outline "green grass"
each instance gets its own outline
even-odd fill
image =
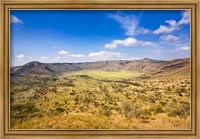
[[[97,70],[86,70],[82,71],[79,71],[67,73],[62,76],[78,75],[87,75],[96,79],[109,80],[125,80],[130,79],[141,76],[144,73],[140,73],[135,71],[124,71],[126,70],[120,71],[113,71]]]
[[[127,71],[113,71],[91,70],[89,71],[83,71],[67,73],[61,76],[57,76],[55,80],[38,80],[42,83],[33,82],[32,86],[16,84],[14,88],[11,87],[12,94],[11,109],[11,128],[16,129],[150,129],[188,129],[190,125],[190,79],[186,76],[177,76],[177,78],[163,78],[138,79],[133,77],[139,77],[142,73]],[[29,77],[29,81],[35,81],[35,78]],[[24,82],[28,78],[23,78]]]

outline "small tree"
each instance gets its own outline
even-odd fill
[[[21,124],[22,124],[23,120],[23,119],[37,115],[39,111],[35,106],[33,103],[27,103],[25,104],[18,104],[11,106],[11,118],[19,119]]]

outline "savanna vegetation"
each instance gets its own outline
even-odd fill
[[[189,70],[184,68],[163,72],[156,72],[159,74],[151,74],[143,71],[119,70],[115,70],[91,69],[66,72],[61,74],[47,75],[49,74],[18,75],[12,78],[11,75],[11,93],[10,91],[11,105],[10,109],[11,117],[11,128],[14,129],[190,129],[190,79]]]

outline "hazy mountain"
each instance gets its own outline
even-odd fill
[[[94,62],[74,63],[42,63],[35,61],[25,64],[26,65],[11,68],[11,76],[26,75],[30,74],[43,75],[50,75],[61,74],[67,72],[83,70],[102,70],[113,71],[122,70],[137,71],[141,71],[141,72],[153,74],[153,75],[172,71],[187,69],[189,69],[190,65],[190,58],[172,60],[170,61],[166,61],[156,60],[145,58],[146,59],[130,61],[122,60],[102,61]]]

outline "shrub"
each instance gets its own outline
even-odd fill
[[[189,112],[186,112],[190,110],[186,107],[183,107],[181,104],[177,103],[172,105],[174,106],[173,107],[169,107],[167,111],[168,115],[169,116],[173,117],[177,116],[182,117],[186,117],[188,113]]]
[[[108,117],[112,115],[111,108],[109,104],[103,104],[102,108],[100,113],[101,113],[106,116]]]
[[[12,121],[14,119],[20,120],[20,122],[21,124],[23,120],[27,118],[33,117],[37,115],[39,111],[35,106],[33,103],[28,103],[24,104],[18,104],[11,106],[11,117]]]
[[[132,104],[131,102],[127,101],[128,102],[124,102],[122,107],[124,116],[128,119],[133,118],[135,115],[135,109]]]
[[[73,89],[71,93],[70,91],[70,95],[75,95],[76,93]]]
[[[66,109],[62,108],[58,107],[60,108],[56,108],[57,113],[61,113],[65,111],[65,110]]]
[[[145,93],[146,91],[146,89],[143,89],[138,92],[142,93]]]
[[[137,118],[148,119],[152,116],[151,109],[147,108],[140,108],[142,109],[138,109],[136,112],[136,116]]]
[[[161,104],[159,104],[155,106],[153,112],[155,113],[153,114],[162,113],[163,112],[163,108]]]
[[[185,92],[186,91],[185,87],[181,87],[180,91],[183,92]]]
[[[104,115],[108,117],[112,115],[111,109],[109,107],[108,109],[104,109],[103,112]]]
[[[185,88],[180,88],[182,89],[177,88],[176,91],[176,93],[180,96],[182,96],[182,94],[185,90]]]
[[[137,82],[133,82],[132,85],[137,86],[141,86],[141,84]]]

